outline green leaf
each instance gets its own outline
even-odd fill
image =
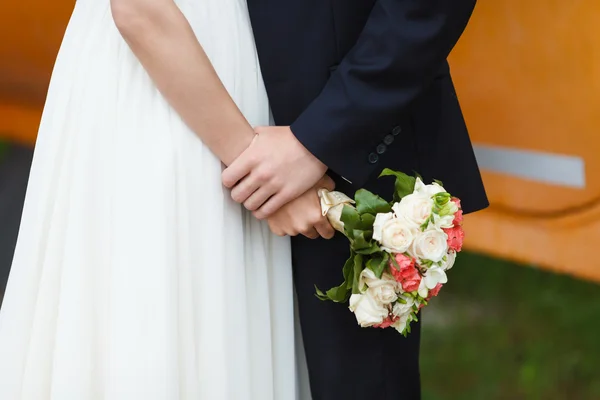
[[[343,270],[344,281],[339,285],[328,290],[324,293],[315,285],[316,292],[315,294],[317,298],[324,301],[329,300],[340,303],[346,302],[349,298],[351,286],[351,282],[353,281],[354,257],[354,253],[352,253],[350,257],[346,261]]]
[[[416,180],[416,178],[400,172],[385,168],[380,175],[380,177],[387,176],[393,176],[396,178],[395,185],[394,201],[399,201],[403,197],[409,194],[413,193]]]
[[[356,251],[355,249],[356,253],[364,255],[369,255],[381,252],[382,251],[380,247],[375,243],[371,243],[369,247],[357,250]]]
[[[345,282],[344,283],[336,287],[329,289],[325,294],[315,285],[316,292],[315,296],[323,301],[332,301],[342,303],[348,300],[348,296],[349,292]]]
[[[326,294],[321,291],[316,285],[314,285],[316,293],[316,297],[323,301],[329,300],[329,299],[326,295]]]
[[[352,251],[350,256],[346,261],[343,268],[344,283],[349,283],[352,279],[352,275],[354,263],[354,252],[353,254]]]
[[[370,214],[375,215],[379,213],[387,213],[391,211],[391,207],[387,201],[369,191],[364,189],[359,189],[355,195],[356,207],[359,214],[363,214],[367,213]]]
[[[430,222],[434,223],[433,222],[433,212],[423,223],[422,225],[421,223],[420,229],[421,231],[425,231],[429,225]]]
[[[345,283],[341,285],[330,289],[325,293],[324,293],[315,286],[316,292],[316,297],[324,301],[330,300],[335,302],[342,303],[347,301],[349,297],[349,292]]]
[[[351,247],[352,247],[352,250],[357,251],[371,247],[371,246],[368,240],[365,236],[365,232],[364,231],[355,229],[352,233],[353,239]]]
[[[396,257],[389,257],[389,259],[393,265],[394,268],[398,271],[400,271],[401,268],[400,267],[395,258]]]
[[[387,265],[389,260],[389,256],[387,253],[383,253],[383,255],[372,258],[366,262],[367,268],[372,270],[378,278],[382,278],[381,277]]]
[[[346,232],[350,232],[354,230],[361,220],[360,216],[355,208],[347,205],[345,205],[342,210],[342,213],[340,219],[344,224],[344,228]]]
[[[360,215],[360,223],[355,227],[366,232],[372,232],[375,219],[375,216],[371,214],[365,214],[367,213]]]
[[[380,261],[381,261],[381,257],[376,256],[366,261],[366,267],[375,273],[375,271],[376,271]]]
[[[362,255],[358,254],[354,256],[353,267],[353,271],[352,290],[352,294],[356,294],[360,293],[359,282],[361,273],[364,268],[363,265],[363,259]]]
[[[349,298],[350,292],[347,287],[346,283],[343,284],[337,287],[332,288],[328,290],[326,294],[329,299],[335,302],[342,303],[346,302]]]
[[[439,185],[443,187],[444,186],[442,181],[436,179],[432,180]]]

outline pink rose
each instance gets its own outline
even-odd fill
[[[401,284],[404,291],[411,292],[418,290],[421,280],[421,276],[415,266],[415,260],[403,254],[395,254],[395,260],[400,268],[399,271],[391,261],[390,266],[391,274],[394,276],[395,280]]]
[[[434,288],[429,290],[429,294],[428,299],[429,299],[438,295],[440,290],[441,289],[443,285],[440,283],[438,283]]]
[[[453,225],[456,226],[462,225],[461,224],[463,220],[463,212],[461,208],[461,204],[460,199],[456,198],[452,198],[451,201],[453,201],[456,205],[458,207],[458,211],[455,213],[455,217],[453,221]]]
[[[397,321],[398,317],[396,316],[389,316],[380,324],[373,325],[374,328],[383,328],[381,329],[387,328],[394,324]]]
[[[447,242],[449,249],[456,251],[456,252],[460,252],[462,248],[464,237],[464,232],[461,226],[457,225],[452,228],[443,229],[445,233],[446,233],[448,237]]]

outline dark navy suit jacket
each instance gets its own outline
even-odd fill
[[[352,190],[364,187],[390,199],[394,184],[386,179],[376,179],[382,169],[386,167],[410,173],[416,170],[427,182],[434,178],[441,180],[451,193],[461,198],[464,212],[483,209],[488,203],[469,137],[453,85],[446,58],[464,30],[475,5],[475,0],[247,0],[263,75],[275,121],[279,125],[289,125],[298,139],[330,168],[329,174],[336,176],[337,189],[353,195]],[[348,241],[341,234],[330,240],[309,240],[299,236],[292,239],[293,271],[306,357],[309,369],[312,398],[316,400],[358,399],[381,400],[420,400],[419,350],[420,322],[413,323],[411,334],[405,339],[392,329],[361,329],[347,308],[335,303],[323,303],[314,297],[315,287],[328,288],[341,283],[341,269],[348,255]]]
[[[475,5],[475,0],[247,0],[250,13],[263,75],[275,121],[279,125],[291,125],[291,129],[304,146],[327,165],[333,175],[342,176],[353,183],[347,190],[365,187],[380,191],[391,188],[391,182],[379,183],[375,179],[384,167],[419,173],[427,180],[435,178],[443,181],[449,191],[463,200],[463,210],[469,212],[484,208],[488,203],[467,131],[450,75],[446,59],[465,28]]]

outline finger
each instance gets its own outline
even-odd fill
[[[253,156],[252,147],[250,147],[245,151],[227,168],[222,172],[222,182],[224,186],[231,189],[232,188],[245,177],[249,175],[255,165]]]
[[[292,237],[296,236],[300,234],[299,230],[296,229],[289,225],[289,224],[284,223],[280,226],[274,227],[271,229],[273,233],[277,235],[278,236],[288,236]]]
[[[234,201],[238,203],[243,203],[247,201],[257,190],[260,186],[259,182],[255,178],[254,180],[251,174],[244,178],[239,182],[235,185],[231,191],[231,196]]]
[[[286,234],[285,231],[280,228],[277,226],[270,226],[270,229],[271,231],[274,235],[282,237],[287,235]]]
[[[329,239],[333,238],[335,234],[335,230],[333,228],[327,220],[325,220],[318,223],[314,226],[319,235],[325,239]]]
[[[254,126],[254,131],[256,134],[260,134],[262,132],[267,128],[269,127],[267,126],[256,126],[255,128]]]
[[[325,175],[321,180],[319,184],[322,187],[328,190],[329,191],[333,191],[335,188],[335,183],[332,178],[331,178],[327,175]]]
[[[304,236],[310,239],[317,239],[319,236],[319,232],[318,234],[317,230],[313,227],[306,229],[301,232],[303,236]]]
[[[254,212],[255,217],[259,219],[267,218],[271,215],[277,211],[283,206],[295,198],[286,193],[282,192],[278,192],[278,193],[274,195],[259,208]]]
[[[285,233],[281,226],[280,222],[278,218],[271,218],[267,220],[267,222],[268,226],[272,233],[278,236],[285,236]]]
[[[276,193],[272,186],[267,184],[262,186],[252,193],[250,197],[244,200],[244,206],[247,210],[252,211],[256,211],[272,197]]]

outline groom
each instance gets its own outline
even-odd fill
[[[339,190],[352,195],[356,189],[363,187],[390,198],[393,184],[376,178],[383,168],[420,173],[424,180],[441,179],[450,192],[461,198],[464,213],[484,209],[488,204],[476,161],[451,78],[446,58],[464,30],[475,5],[475,0],[247,0],[263,73],[275,122],[280,126],[261,129],[255,141],[223,174],[224,185],[232,188],[234,198],[263,219],[313,186],[326,173],[333,177]],[[420,399],[418,360],[420,326],[416,323],[407,339],[391,329],[360,329],[352,313],[339,304],[321,302],[314,295],[314,285],[325,288],[339,284],[343,265],[348,253],[347,239],[339,235],[330,241],[293,238],[294,279],[299,300],[301,322],[309,370],[313,400],[361,399],[370,400]]]

